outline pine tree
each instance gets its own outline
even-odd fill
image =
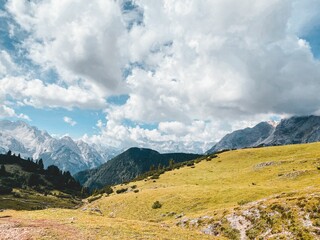
[[[44,168],[44,164],[42,159],[41,158],[38,162],[38,164],[41,170],[45,169]]]
[[[6,173],[6,170],[4,165],[1,165],[0,170],[0,174],[2,175]]]
[[[170,159],[169,162],[169,168],[172,169],[173,169],[174,163],[175,163],[173,159]]]

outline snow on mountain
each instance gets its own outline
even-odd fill
[[[13,122],[6,120],[0,120],[0,153],[6,153],[9,149],[14,153],[19,154],[23,157],[26,158],[30,157],[34,159],[43,158],[45,167],[53,164],[65,171],[69,171],[73,173],[95,167],[96,167],[109,160],[105,158],[93,147],[82,141],[75,141],[67,135],[59,139],[51,137],[46,131],[42,131],[22,121]]]

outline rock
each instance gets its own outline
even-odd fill
[[[180,218],[184,216],[184,213],[179,213],[181,214],[177,214],[175,217],[176,219]]]
[[[308,143],[320,141],[320,116],[302,116],[298,117],[296,116],[288,119],[284,119],[277,125],[273,122],[262,122],[253,127],[235,131],[225,136],[207,152],[209,154],[224,150],[238,149],[251,147],[268,146],[273,146],[303,143]]]
[[[97,207],[93,207],[95,208],[91,208],[90,211],[92,213],[100,213],[98,214],[103,215],[102,211]]]
[[[206,152],[209,154],[217,152],[223,150],[238,149],[242,148],[258,146],[260,144],[264,141],[274,132],[275,128],[273,125],[267,122],[262,122],[251,128],[247,128],[240,130],[235,131],[229,134],[228,134],[224,137],[215,145],[209,150]]]

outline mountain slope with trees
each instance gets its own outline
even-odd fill
[[[106,185],[112,185],[121,183],[129,181],[144,173],[154,169],[161,169],[170,165],[170,164],[176,163],[183,162],[195,159],[202,155],[193,154],[179,153],[161,154],[154,150],[142,148],[131,148],[121,154],[110,160],[106,163],[95,169],[85,171],[77,173],[74,177],[81,183],[86,187],[93,189],[97,188],[98,189],[103,187]]]
[[[35,162],[23,159],[19,156],[13,155],[10,150],[7,154],[0,154],[0,208],[6,208],[10,202],[12,202],[11,207],[17,209],[30,209],[34,204],[38,208],[53,206],[49,203],[58,203],[57,206],[62,207],[64,206],[58,198],[64,198],[63,202],[68,204],[65,206],[70,206],[80,203],[76,201],[72,204],[71,202],[77,198],[85,195],[81,186],[71,175],[68,171],[64,172],[54,165],[50,165],[45,170],[42,158]],[[55,195],[57,198],[53,199]],[[20,205],[24,202],[23,206]]]

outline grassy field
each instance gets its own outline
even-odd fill
[[[102,239],[211,239],[216,237],[203,234],[204,229],[216,223],[217,235],[223,238],[238,239],[247,234],[254,237],[263,236],[263,226],[270,226],[270,233],[261,239],[277,239],[283,235],[293,239],[312,239],[316,237],[317,223],[318,209],[314,209],[319,200],[320,184],[320,143],[238,150],[221,153],[218,157],[202,161],[193,167],[186,167],[167,172],[158,179],[149,179],[118,186],[114,189],[128,188],[127,192],[120,194],[104,195],[97,200],[87,204],[76,210],[51,209],[30,212],[20,211],[5,211],[0,214],[1,221],[17,220],[22,224],[26,222],[47,220],[72,228],[76,234],[81,234],[83,238]],[[244,217],[245,211],[260,211],[257,217],[250,222],[252,226],[251,230],[244,230],[236,224],[238,218]],[[59,233],[54,233],[49,226],[40,238],[56,239]],[[299,209],[307,214],[302,217],[308,222],[291,223],[302,218],[299,214]],[[160,201],[161,207],[155,209],[151,207],[155,201]],[[308,233],[308,225],[311,221],[313,234]],[[293,213],[284,219],[283,214],[289,211]],[[301,201],[305,202],[304,207],[299,205]],[[295,229],[289,229],[290,225],[295,225]],[[279,220],[271,217],[280,215]],[[285,224],[285,219],[291,222]],[[198,223],[193,225],[195,221],[196,218]],[[288,205],[290,209],[284,210]],[[258,208],[263,206],[262,210]]]

